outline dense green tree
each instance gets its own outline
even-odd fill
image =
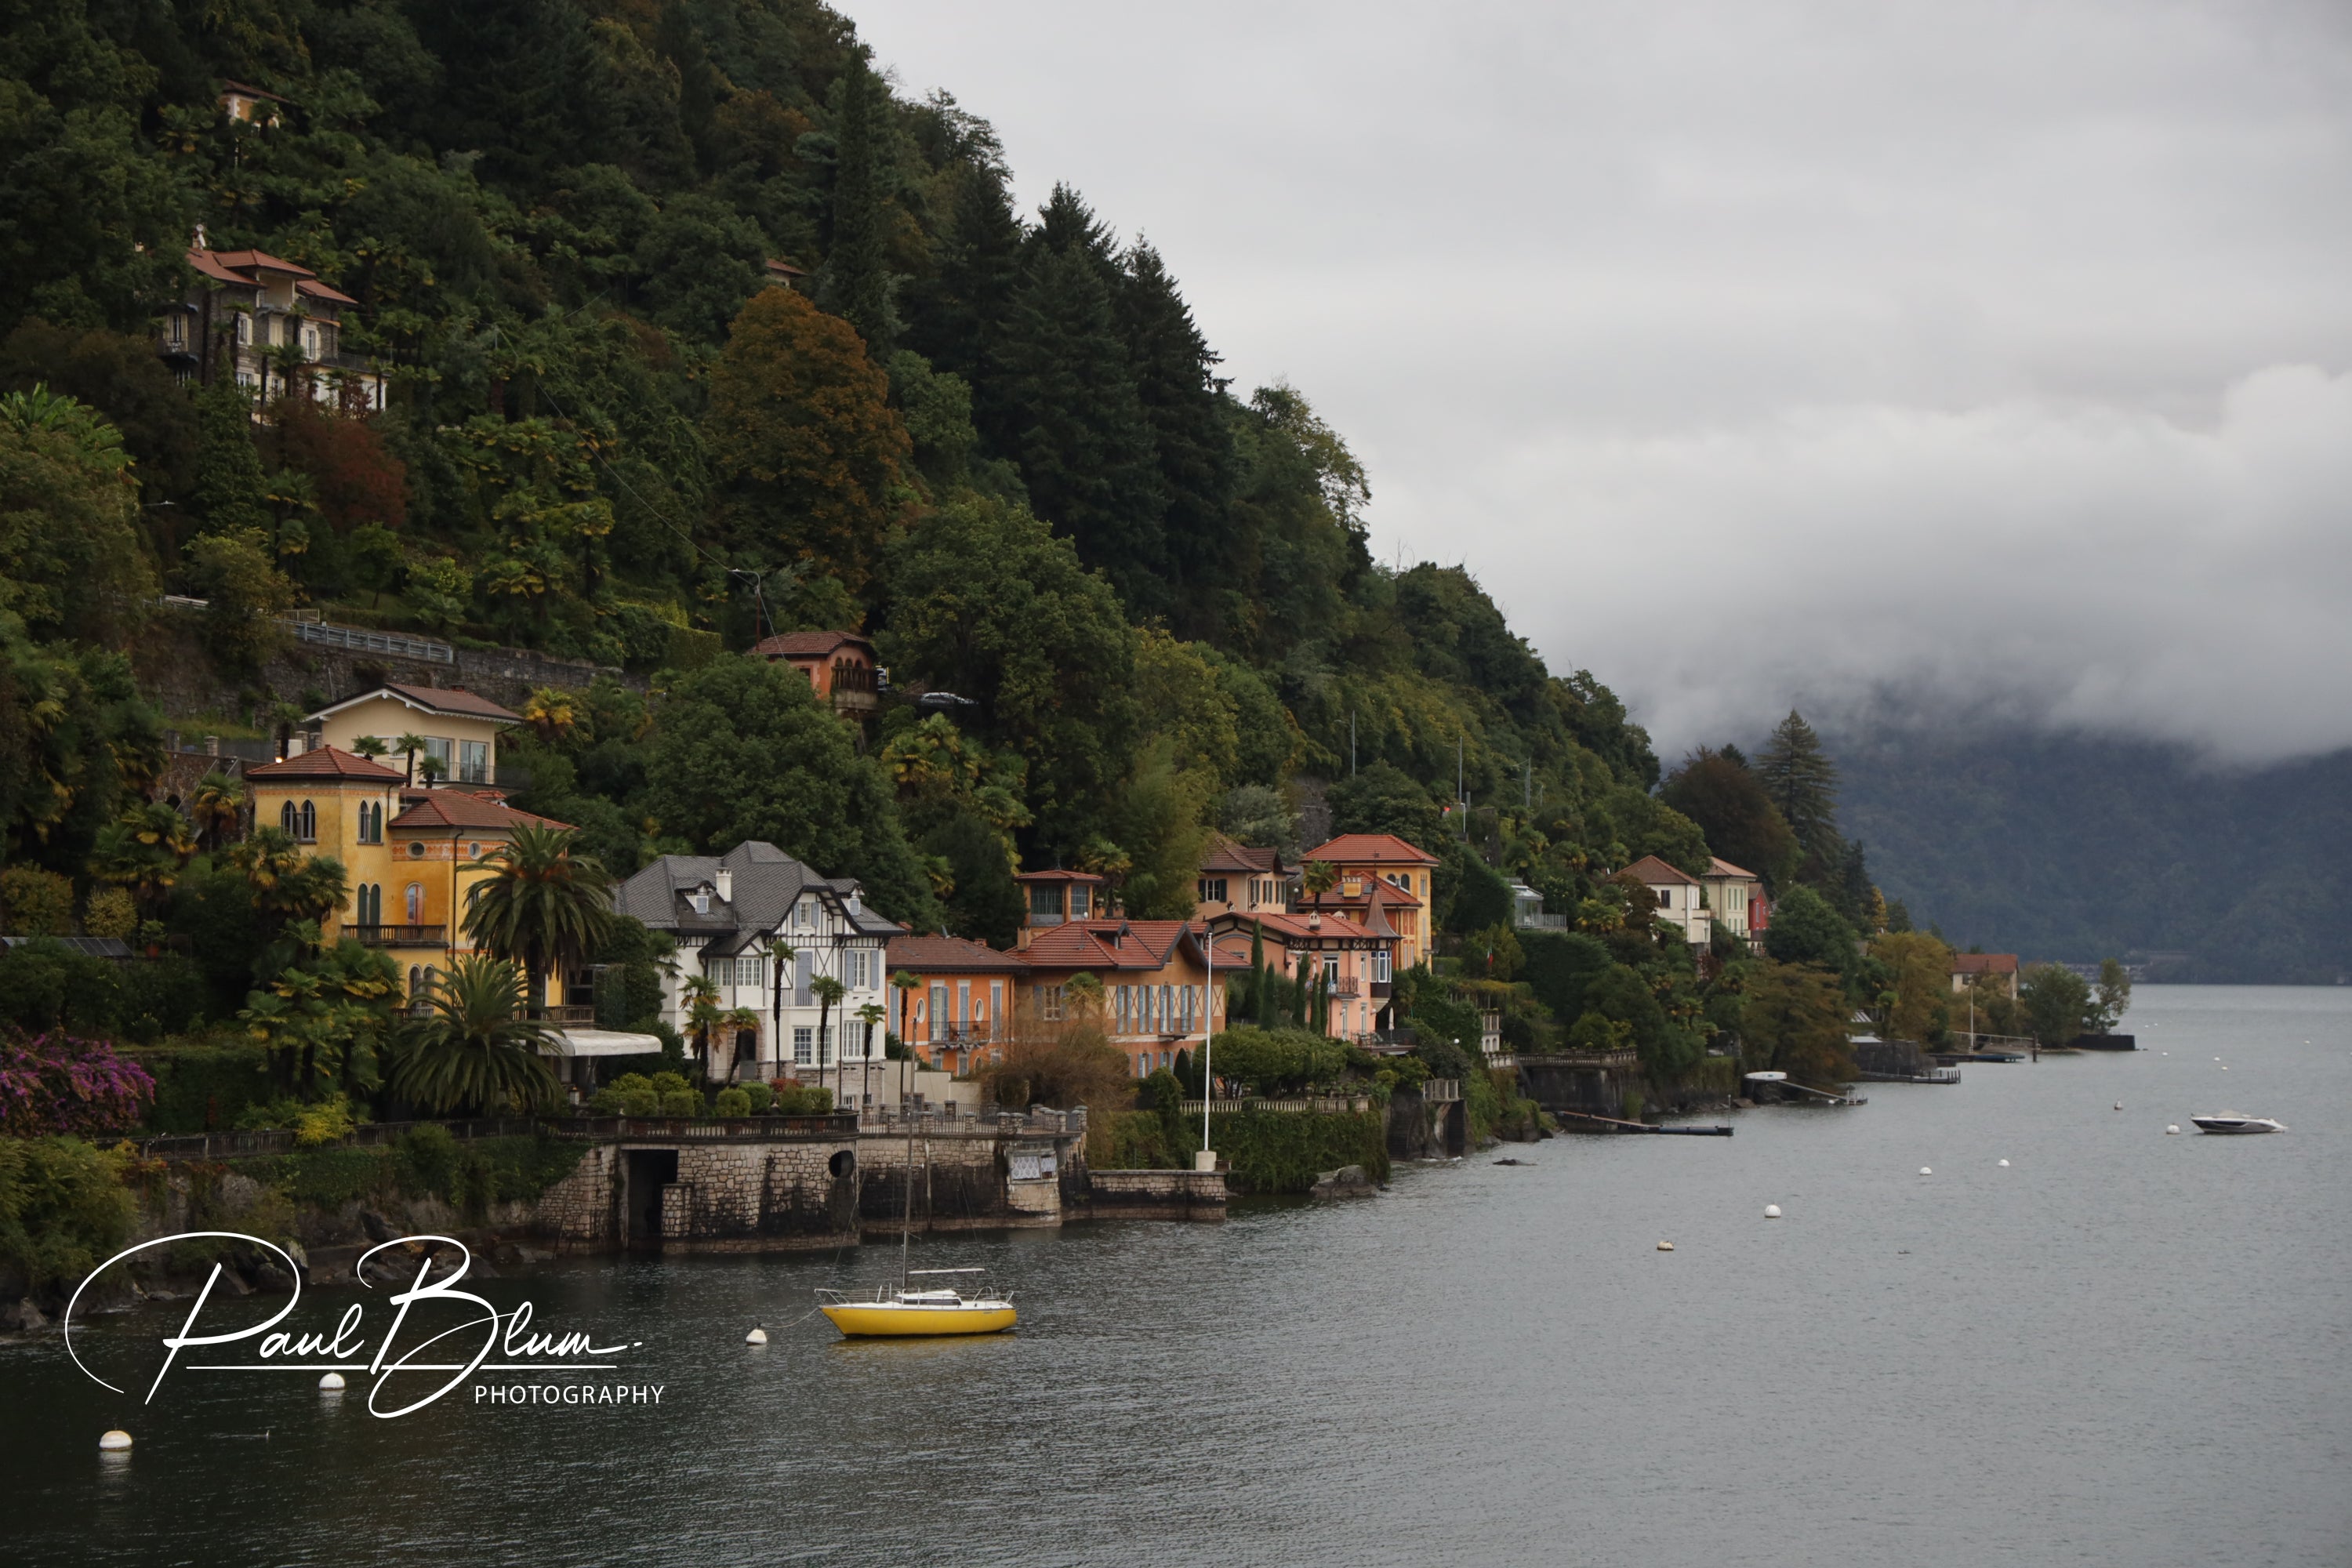
[[[739,536],[793,559],[816,563],[858,592],[873,575],[898,502],[899,469],[911,450],[905,429],[887,405],[887,383],[845,321],[824,314],[789,289],[766,289],[741,310],[712,380],[708,430],[714,457],[730,483]]]
[[[1800,850],[1795,837],[1759,776],[1737,758],[1730,747],[1721,752],[1701,747],[1665,780],[1660,793],[1664,803],[1698,825],[1712,853],[1763,878],[1769,889],[1777,889],[1793,877]]]
[[[1131,689],[1136,641],[1107,582],[1082,566],[1074,549],[1024,510],[990,499],[969,495],[953,500],[895,542],[887,558],[894,601],[881,642],[897,680],[962,695],[981,704],[978,726],[992,745],[1011,749],[1027,763],[1027,805],[1037,821],[1027,840],[1046,856],[1075,862],[1089,837],[1106,832],[1107,810],[1128,767],[1135,726]]]
[[[1852,1007],[1835,976],[1812,964],[1772,962],[1748,982],[1740,1012],[1741,1066],[1748,1070],[1778,1070],[1815,1088],[1843,1084],[1854,1077],[1848,1022]]]
[[[1163,521],[1167,502],[1160,479],[1153,438],[1117,321],[1105,268],[1080,230],[1057,246],[1040,236],[1031,238],[996,356],[1007,439],[1037,513],[1076,542],[1081,560],[1105,572],[1138,615],[1163,611],[1171,605]],[[1076,204],[1059,187],[1048,216]]]
[[[2070,1045],[2078,1036],[2094,1031],[2098,1023],[2099,1007],[2089,984],[2069,967],[2053,963],[2031,966],[2019,984],[2017,998],[2025,1021],[2036,1039],[2046,1047]]]
[[[64,637],[121,646],[157,591],[153,567],[137,527],[137,493],[120,434],[85,404],[37,386],[0,395],[0,613],[13,614],[35,639]]]
[[[1794,709],[1774,730],[1755,767],[1755,773],[1806,858],[1809,880],[1834,879],[1842,865],[1843,846],[1836,826],[1836,770],[1812,729]]]
[[[889,168],[887,89],[872,71],[862,49],[857,49],[839,79],[830,246],[819,279],[818,301],[853,325],[877,362],[887,360],[899,329],[885,246],[886,207],[891,194],[883,187]]]
[[[1376,762],[1353,776],[1331,785],[1328,794],[1333,834],[1391,834],[1416,847],[1434,852],[1449,840],[1439,810],[1429,792],[1399,769],[1384,762]]]
[[[1766,937],[1767,952],[1776,962],[1786,964],[1812,964],[1843,974],[1853,970],[1856,956],[1856,934],[1822,895],[1808,886],[1791,888],[1775,902]]]
[[[664,835],[682,838],[699,853],[721,853],[747,838],[771,842],[829,875],[858,878],[875,909],[921,929],[935,929],[939,917],[927,880],[893,807],[889,784],[874,760],[857,755],[851,729],[816,700],[807,681],[789,666],[747,657],[724,657],[680,679],[661,704],[647,758],[647,785],[639,801]]]
[[[946,863],[953,887],[941,901],[947,928],[955,934],[1009,949],[1025,921],[1026,906],[995,828],[971,811],[957,811],[923,834],[918,843],[922,853]]]
[[[1113,304],[1153,447],[1160,492],[1167,501],[1163,522],[1174,595],[1191,626],[1204,628],[1213,624],[1213,607],[1207,596],[1223,576],[1229,543],[1229,507],[1238,477],[1234,438],[1213,373],[1217,362],[1158,251],[1139,239],[1124,256]]]

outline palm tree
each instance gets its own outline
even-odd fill
[[[541,688],[533,690],[520,712],[521,719],[537,731],[541,741],[551,746],[576,727],[581,716],[579,699],[574,693],[557,688]]]
[[[389,749],[383,738],[373,735],[362,735],[354,740],[352,749],[355,754],[371,761],[379,760],[386,754]]]
[[[1337,866],[1328,861],[1312,860],[1306,863],[1302,869],[1302,885],[1309,899],[1318,899],[1339,881],[1339,871]]]
[[[447,765],[439,756],[427,752],[417,764],[417,772],[422,775],[427,787],[436,786],[447,771]]]
[[[733,1043],[742,1030],[758,1028],[759,1017],[755,1010],[744,1007],[736,1007],[720,1014],[715,1021],[729,1044],[726,1077],[731,1080],[735,1070],[736,1059]]]
[[[404,753],[408,784],[415,783],[417,753],[426,751],[426,739],[420,734],[411,731],[400,735],[394,742],[394,748]]]
[[[555,1079],[543,1056],[554,1047],[553,1030],[523,1016],[520,1006],[522,976],[513,962],[467,954],[457,958],[447,973],[437,977],[426,994],[425,1011],[402,1026],[391,1082],[396,1094],[436,1113],[463,1109],[502,1110],[509,1106],[538,1107],[551,1103],[558,1090]]]
[[[146,802],[127,809],[117,821],[101,828],[94,839],[91,868],[103,879],[128,887],[143,908],[152,909],[174,883],[184,864],[195,851],[195,838],[190,824],[175,808],[162,803]]]
[[[689,1029],[696,1042],[698,1053],[708,1075],[712,1065],[710,1047],[711,1037],[723,1015],[718,1005],[719,992],[716,984],[705,974],[688,977],[681,984],[681,998]]]
[[[209,849],[235,840],[242,825],[247,792],[241,781],[216,770],[205,773],[199,780],[189,801],[202,844]]]
[[[488,857],[494,874],[477,888],[462,928],[478,948],[525,965],[532,1005],[543,1005],[547,973],[583,962],[606,941],[614,923],[611,898],[612,877],[595,858],[571,852],[571,829],[517,825],[509,841]]]
[[[818,1059],[821,1068],[825,1058],[829,1034],[829,1017],[833,1006],[840,1001],[845,993],[845,987],[839,980],[832,976],[819,975],[812,980],[810,989],[820,1004],[820,1022],[818,1029]],[[843,1076],[840,1080],[845,1091],[845,1063],[841,1062],[841,1053],[836,1051],[833,1054]]]
[[[866,1076],[866,1085],[870,1085],[870,1078],[875,1028],[886,1016],[886,1010],[879,1003],[868,1002],[857,1008],[856,1016],[865,1026],[864,1072]],[[862,1084],[862,1092],[869,1092],[866,1086]]]
[[[913,994],[920,988],[921,979],[910,971],[901,970],[892,973],[890,984],[899,995],[899,1010],[898,1033],[903,1048],[911,1056],[913,1052],[911,1042],[911,1008]]]

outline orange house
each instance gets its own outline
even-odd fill
[[[1397,937],[1383,922],[1377,930],[1343,915],[1319,913],[1249,915],[1233,911],[1209,920],[1220,990],[1231,974],[1249,969],[1254,943],[1261,948],[1266,966],[1296,981],[1303,961],[1308,967],[1310,984],[1318,969],[1329,998],[1326,1033],[1336,1038],[1358,1039],[1386,1025]]]
[[[927,1064],[951,1073],[967,1073],[1006,1037],[1031,969],[1023,954],[1000,952],[982,943],[948,935],[908,935],[891,938],[887,946],[886,973],[892,983],[890,993],[894,1033]],[[896,984],[901,973],[918,982],[911,989]]]
[[[762,639],[751,650],[755,655],[789,663],[807,677],[818,698],[828,701],[836,712],[866,713],[875,710],[887,674],[877,666],[872,643],[858,634],[843,630],[786,633]]]
[[[1394,964],[1408,969],[1423,962],[1428,952],[1430,910],[1433,895],[1433,874],[1439,858],[1391,835],[1346,834],[1306,853],[1304,861],[1329,863],[1339,874],[1333,888],[1318,896],[1301,895],[1293,907],[1294,913],[1319,912],[1344,916],[1372,931],[1385,924],[1395,935]]]

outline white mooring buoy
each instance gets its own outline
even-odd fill
[[[2114,1108],[2118,1112],[2124,1109],[2122,1102],[2116,1102]]]
[[[1998,1165],[2002,1168],[2008,1168],[2011,1163],[2005,1158],[2002,1158],[1998,1162]]]
[[[1764,1217],[1770,1219],[1778,1219],[1782,1217],[1782,1212],[1779,1205],[1768,1204],[1763,1210]]]
[[[1918,1173],[1924,1176],[1932,1174],[1932,1171],[1930,1167],[1925,1166],[1921,1166]]]
[[[1663,1252],[1670,1252],[1675,1250],[1674,1243],[1661,1239],[1656,1246],[1656,1250]]]
[[[2165,1131],[2168,1135],[2178,1134],[2180,1130],[2178,1124],[2168,1124]]]
[[[745,1343],[754,1345],[763,1345],[768,1342],[768,1336],[762,1326],[755,1325],[747,1334]]]
[[[121,1429],[112,1429],[104,1433],[98,1443],[101,1451],[113,1451],[127,1450],[132,1447],[131,1436]]]
[[[339,1393],[346,1388],[346,1381],[341,1373],[331,1371],[323,1375],[317,1385],[321,1392]]]

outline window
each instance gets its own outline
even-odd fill
[[[1065,987],[1057,985],[1052,986],[1041,985],[1036,988],[1041,1016],[1047,1021],[1058,1021],[1062,1019],[1065,995]]]
[[[866,949],[852,949],[846,954],[847,977],[846,984],[851,990],[864,990],[873,984],[872,962],[875,955]]]
[[[423,757],[436,759],[439,763],[438,776],[447,778],[451,776],[451,742],[446,737],[425,737]]]
[[[1336,984],[1339,974],[1339,957],[1336,954],[1325,954],[1322,959],[1322,968],[1325,981],[1329,984]]]
[[[1206,902],[1227,902],[1227,879],[1201,879],[1199,885],[1200,900]]]
[[[293,802],[289,800],[281,807],[279,822],[281,831],[290,837],[299,837],[299,815]]]
[[[482,855],[482,847],[478,840],[468,844],[468,858],[478,859]]]
[[[795,922],[803,930],[814,930],[817,923],[817,912],[816,900],[810,899],[802,900],[795,906]]]
[[[363,803],[360,806],[359,829],[359,841],[367,844],[380,844],[383,842],[384,807],[381,803]]]
[[[253,321],[249,314],[240,311],[236,316],[236,340],[240,344],[250,344],[253,341]]]
[[[813,1059],[814,1031],[810,1026],[794,1026],[793,1033],[793,1061],[797,1065],[809,1065]]]
[[[320,334],[315,327],[306,324],[300,329],[300,342],[305,359],[314,360],[318,358],[320,348]]]
[[[1086,886],[1074,884],[1070,887],[1070,910],[1072,919],[1085,919],[1090,916],[1092,889]]]
[[[948,1010],[948,990],[945,983],[934,981],[929,987],[929,1005],[930,1038],[936,1040],[947,1038],[949,1035],[950,1017]]]
[[[299,810],[297,837],[303,843],[316,842],[316,814],[314,803],[307,800],[302,803]]]
[[[475,784],[489,783],[489,747],[487,742],[461,741],[458,746],[458,776],[461,782]]]
[[[421,883],[410,883],[404,890],[404,902],[406,923],[415,925],[423,923],[424,905],[424,889]]]
[[[407,851],[409,857],[413,859],[420,859],[424,858],[425,851],[424,843],[420,840],[410,842]]]
[[[1001,1037],[1001,1021],[1003,1011],[1004,981],[1000,980],[991,980],[989,988],[988,1009],[989,1034],[991,1038]]]
[[[1673,902],[1671,888],[1657,889],[1657,902],[1662,907],[1671,907]]]

